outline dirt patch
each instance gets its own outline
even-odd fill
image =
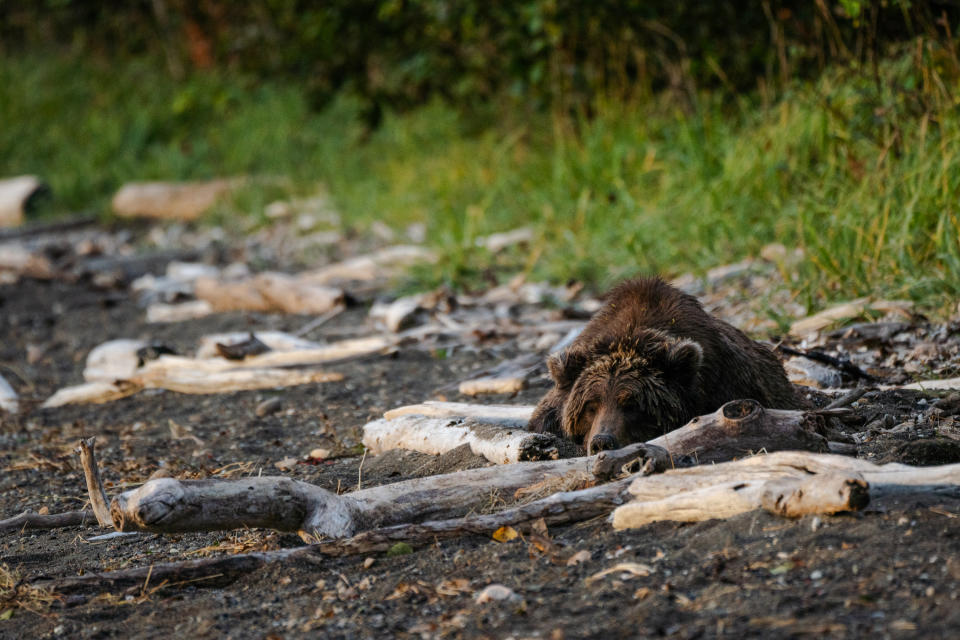
[[[789,635],[948,637],[960,624],[960,493],[889,496],[858,514],[788,520],[757,512],[691,525],[665,522],[617,533],[603,519],[548,531],[548,546],[523,536],[507,544],[477,537],[437,542],[405,555],[382,554],[271,565],[227,584],[142,585],[127,591],[81,594],[24,607],[28,595],[13,579],[0,602],[0,638],[205,637],[503,637],[718,636],[763,637]],[[185,478],[280,474],[276,462],[298,459],[281,473],[337,492],[488,464],[462,448],[439,457],[395,452],[365,459],[359,446],[361,426],[390,408],[434,398],[462,400],[449,385],[523,351],[513,339],[497,338],[485,347],[424,350],[412,344],[392,354],[330,365],[345,376],[343,382],[205,396],[150,390],[109,404],[39,409],[38,404],[61,386],[79,382],[86,352],[109,337],[145,338],[185,353],[201,335],[221,331],[298,330],[312,318],[276,314],[228,313],[172,325],[146,325],[142,312],[126,293],[85,283],[28,280],[0,287],[0,361],[4,375],[19,392],[26,409],[0,427],[0,514],[6,518],[28,509],[58,512],[81,508],[87,500],[73,449],[80,437],[95,436],[108,492],[143,482],[158,469]],[[260,530],[157,536],[150,533],[91,542],[101,529],[87,526],[0,534],[0,562],[11,577],[64,576],[252,550],[301,545],[297,536]],[[956,393],[868,392],[834,428],[858,445],[862,458],[920,464],[957,462],[958,448],[953,421],[960,405]],[[362,305],[334,318],[310,338],[341,335],[367,321]],[[546,378],[537,378],[514,398],[492,397],[492,402],[535,403],[548,387]],[[497,582],[517,595],[499,602],[475,603],[475,593]],[[280,407],[260,417],[255,409],[268,398],[279,398]],[[598,572],[625,562],[636,565],[591,581]],[[328,459],[306,459],[317,446],[329,450]]]

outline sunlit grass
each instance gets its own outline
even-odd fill
[[[908,59],[886,64],[880,85],[853,71],[838,69],[812,84],[797,84],[767,108],[748,97],[703,96],[681,108],[668,101],[600,106],[591,119],[549,115],[521,117],[508,112],[479,123],[437,103],[403,115],[388,114],[375,132],[365,128],[359,107],[346,95],[317,113],[297,86],[259,83],[231,75],[199,75],[175,85],[153,66],[134,62],[118,69],[45,58],[0,61],[0,82],[19,89],[0,96],[0,174],[39,173],[52,184],[60,210],[107,212],[110,194],[126,180],[201,178],[222,175],[256,175],[271,178],[245,190],[231,208],[257,219],[265,203],[286,192],[307,194],[323,183],[350,226],[362,227],[378,219],[400,231],[413,222],[426,223],[428,241],[443,254],[437,268],[414,272],[421,287],[442,283],[461,286],[488,276],[493,258],[473,246],[478,236],[528,224],[536,230],[533,247],[495,260],[557,282],[579,277],[598,287],[638,272],[680,273],[738,261],[773,241],[804,249],[806,258],[787,283],[810,307],[863,295],[910,297],[933,309],[945,309],[960,292],[960,216],[956,204],[960,175],[960,117],[951,101],[922,87]]]

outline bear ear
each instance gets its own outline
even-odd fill
[[[686,339],[681,339],[670,345],[667,350],[665,368],[669,375],[681,381],[686,386],[690,386],[696,377],[703,362],[703,350],[700,344],[692,340]]]
[[[559,388],[564,389],[572,387],[582,371],[585,367],[587,359],[585,352],[572,348],[562,352],[553,354],[548,357],[547,362],[548,369],[551,377]]]

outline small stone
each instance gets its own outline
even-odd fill
[[[812,572],[811,571],[810,578],[812,580],[820,580],[823,578],[823,574],[821,570],[816,570]]]
[[[515,602],[521,600],[520,596],[510,588],[500,584],[491,584],[486,587],[475,596],[475,601],[478,605],[493,601],[502,601]]]
[[[330,458],[331,454],[331,450],[324,448],[318,448],[320,447],[310,450],[309,457],[315,460],[324,460]]]
[[[840,387],[842,383],[842,378],[839,372],[824,365],[801,356],[797,356],[789,359],[784,365],[788,378],[792,383],[815,388],[831,388]]]
[[[368,569],[374,564],[375,560],[373,557],[369,557],[364,560],[363,565],[364,569]]]
[[[567,566],[574,566],[582,563],[589,562],[592,558],[591,553],[587,550],[581,550],[574,554],[569,558],[567,562]]]
[[[287,457],[275,463],[275,467],[283,471],[290,470],[297,464],[298,460],[293,457]]]
[[[271,397],[259,403],[255,409],[255,415],[261,418],[277,412],[282,407],[282,400],[278,397]]]

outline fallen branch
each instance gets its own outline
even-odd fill
[[[309,284],[325,285],[335,281],[367,281],[393,275],[397,269],[419,262],[435,262],[437,256],[425,248],[413,245],[399,245],[384,248],[373,253],[356,257],[299,274],[302,281]]]
[[[96,520],[94,513],[90,510],[82,510],[78,511],[72,511],[56,514],[39,514],[26,511],[16,516],[0,521],[0,533],[36,529],[50,529],[87,524]]]
[[[821,452],[829,450],[827,440],[820,433],[825,429],[825,419],[830,412],[766,409],[754,400],[738,400],[727,403],[713,413],[694,418],[687,425],[647,442],[667,450],[673,459],[687,455],[699,464],[726,461],[761,451],[799,450]]]
[[[516,393],[526,388],[529,378],[543,363],[543,358],[537,354],[527,355],[508,360],[489,370],[485,374],[459,383],[458,389],[461,394],[472,396],[484,394],[505,394]]]
[[[420,415],[430,417],[457,417],[474,418],[485,421],[502,423],[509,426],[525,427],[531,417],[534,407],[525,405],[486,405],[465,403],[430,401],[419,404],[405,406],[390,410],[384,413],[384,418],[389,420],[406,415]]]
[[[776,349],[784,353],[790,355],[803,357],[807,359],[829,365],[855,378],[870,381],[876,381],[878,378],[864,371],[859,367],[854,364],[847,357],[839,358],[835,357],[815,349],[801,350],[792,348],[783,344],[779,344]]]
[[[189,394],[209,394],[282,387],[343,380],[343,375],[335,372],[282,368],[253,368],[237,367],[229,369],[218,367],[205,367],[197,364],[196,368],[178,367],[169,370],[162,366],[152,367],[153,363],[177,356],[165,356],[150,363],[130,379],[111,382],[91,382],[61,389],[56,392],[42,404],[41,408],[51,408],[69,404],[110,402],[133,394],[145,388],[163,389]],[[187,358],[183,359],[195,363],[205,362]]]
[[[35,176],[25,175],[0,180],[0,227],[17,226],[22,222],[32,200],[50,189]]]
[[[106,493],[104,489],[94,451],[95,437],[80,441],[78,450],[86,482],[90,504],[99,524],[104,527],[112,527],[113,523]]]
[[[562,477],[569,473],[589,473],[591,458],[572,459],[483,468],[417,479],[338,495],[309,484],[281,477],[270,477],[223,480],[180,481],[168,477],[152,480],[135,490],[126,492],[112,499],[111,510],[114,526],[121,531],[143,530],[158,532],[177,532],[219,530],[247,527],[265,527],[283,531],[297,531],[304,539],[343,538],[376,527],[458,516],[489,503],[492,495],[513,493],[550,477]]]
[[[152,566],[60,578],[34,580],[32,586],[48,588],[61,593],[112,588],[136,587],[149,583],[153,585],[188,582],[193,585],[218,586],[269,563],[296,558],[318,559],[323,556],[346,556],[386,551],[399,541],[414,545],[432,543],[437,540],[472,535],[486,536],[503,526],[519,527],[542,518],[551,526],[573,523],[605,515],[626,501],[630,477],[618,481],[577,491],[557,493],[543,499],[495,513],[412,524],[403,524],[373,529],[351,537],[314,543],[300,548],[242,554],[218,558],[156,564]]]
[[[862,509],[870,499],[905,491],[929,491],[936,486],[960,490],[960,464],[931,467],[915,467],[899,464],[876,465],[866,461],[838,455],[785,451],[731,462],[668,471],[663,474],[636,479],[629,488],[635,500],[614,512],[614,527],[619,529],[635,527],[659,520],[694,521],[728,517],[755,509],[765,509],[780,515],[795,516],[811,513],[832,513]]]
[[[115,213],[121,217],[144,217],[160,219],[172,219],[188,221],[196,219],[211,207],[224,194],[242,183],[242,179],[219,179],[202,182],[146,182],[130,183],[123,185],[113,197],[112,206]]]
[[[532,433],[522,427],[470,418],[451,417],[445,418],[429,418],[417,415],[403,415],[390,420],[382,419],[367,423],[363,428],[363,444],[374,455],[393,449],[407,449],[429,454],[441,454],[468,443],[472,452],[498,464],[505,464],[529,460],[555,459],[572,455],[576,449],[572,443],[551,434]]]

